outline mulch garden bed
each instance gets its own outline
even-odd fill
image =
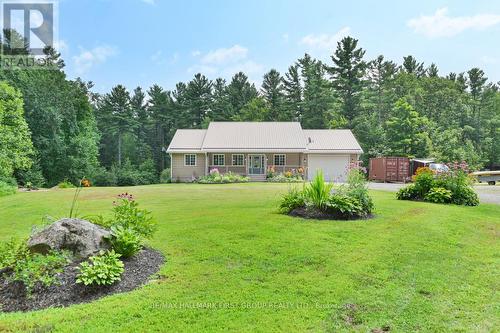
[[[375,216],[371,215],[364,217],[346,216],[341,214],[335,213],[330,213],[326,212],[310,207],[301,207],[293,210],[287,215],[294,217],[298,217],[306,219],[325,220],[341,220],[345,221],[354,220],[363,220],[370,219]]]
[[[62,307],[74,304],[90,302],[108,295],[130,291],[135,289],[147,283],[150,277],[154,274],[158,272],[165,259],[163,255],[158,251],[149,248],[145,248],[131,258],[123,259],[125,269],[120,281],[110,286],[102,286],[94,287],[76,283],[77,267],[80,262],[74,262],[65,267],[64,271],[58,275],[60,283],[57,285],[46,287],[39,285],[35,287],[30,298],[26,294],[24,286],[20,283],[16,282],[12,283],[7,282],[4,276],[0,276],[0,312],[30,311],[42,309],[50,307]]]

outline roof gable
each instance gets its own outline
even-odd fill
[[[168,150],[184,151],[201,150],[203,143],[207,130],[201,129],[178,129],[175,134],[169,146]]]
[[[351,130],[339,129],[333,130],[303,130],[304,135],[307,142],[307,149],[310,151],[354,151],[356,150],[363,151]]]

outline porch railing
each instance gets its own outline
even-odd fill
[[[230,166],[232,165],[221,166],[209,165],[207,172],[213,169],[218,169],[220,173],[227,173],[230,171],[234,173],[244,174],[244,175],[248,173],[248,166]],[[267,165],[264,169],[264,174],[268,174],[267,173],[270,167],[273,167],[276,174],[284,173],[286,172],[295,170],[297,172],[301,167],[304,177],[307,173],[307,168],[303,166],[297,165],[272,166]]]

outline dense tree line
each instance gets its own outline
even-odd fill
[[[19,165],[14,169],[17,180],[22,184],[26,182],[33,182],[39,185],[53,185],[65,179],[75,182],[84,175],[90,175],[98,166],[98,150],[99,136],[92,106],[88,98],[91,85],[78,80],[68,80],[63,70],[64,63],[57,52],[50,47],[45,49],[45,58],[53,64],[50,70],[46,68],[31,69],[15,68],[0,70],[0,80],[14,88],[16,96],[22,97],[23,113],[29,129],[26,146],[33,146],[32,150],[23,149],[32,162]],[[21,38],[16,32],[4,32],[2,56],[16,55],[27,59],[31,58],[27,49],[21,50],[14,50],[9,46],[16,45]],[[2,144],[0,151],[1,156],[6,146]],[[10,176],[10,171],[2,174]]]
[[[155,85],[146,90],[139,87],[132,91],[119,84],[106,94],[91,93],[92,84],[66,79],[63,69],[64,64],[55,50],[47,49],[45,54],[57,64],[57,70],[1,71],[0,78],[19,91],[24,101],[24,112],[33,144],[32,167],[26,171],[26,166],[15,169],[18,179],[39,176],[50,185],[65,179],[75,181],[84,174],[101,184],[118,185],[155,182],[160,172],[169,167],[168,155],[164,151],[178,128],[206,128],[210,121],[299,121],[304,128],[348,128],[353,130],[365,152],[363,159],[380,155],[392,155],[416,157],[434,157],[444,162],[464,160],[476,168],[500,166],[500,83],[489,82],[484,72],[477,67],[464,72],[441,75],[436,64],[426,65],[411,56],[403,57],[401,64],[386,59],[381,55],[374,59],[366,59],[365,51],[353,37],[346,37],[339,42],[329,61],[323,62],[306,54],[291,65],[284,74],[272,69],[264,75],[261,87],[257,88],[243,72],[236,73],[229,82],[221,78],[211,80],[200,73],[188,82],[179,82],[172,91]],[[8,50],[9,40],[4,40],[4,50]]]
[[[211,121],[300,121],[304,128],[348,128],[353,130],[365,151],[364,159],[380,155],[392,155],[416,157],[434,157],[445,162],[465,160],[477,168],[500,165],[500,100],[499,83],[488,83],[485,73],[477,67],[463,73],[450,73],[442,77],[436,64],[431,64],[427,67],[412,56],[404,57],[400,65],[381,56],[371,60],[365,58],[365,52],[354,38],[346,37],[340,41],[329,62],[325,63],[306,54],[289,67],[283,75],[273,68],[264,75],[259,91],[243,72],[235,74],[229,83],[220,78],[213,81],[198,73],[191,81],[178,83],[173,91],[166,91],[155,85],[145,94],[138,87],[130,97],[124,87],[118,85],[108,94],[99,97],[96,114],[102,127],[101,160],[104,165],[120,164],[124,155],[137,165],[146,158],[153,158],[157,172],[168,166],[167,156],[160,151],[166,146],[177,128],[203,128]],[[121,110],[126,126],[121,127],[127,137],[129,148],[125,149],[125,155],[119,153],[121,136],[113,129],[122,122],[110,116],[113,109],[110,104]]]

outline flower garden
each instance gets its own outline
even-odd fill
[[[113,217],[107,220],[101,215],[88,217],[81,219],[73,217],[73,211],[81,187],[76,190],[69,218],[57,219],[47,219],[44,225],[34,227],[29,239],[13,239],[0,245],[0,303],[4,312],[33,310],[90,301],[109,294],[131,290],[146,282],[150,276],[158,271],[164,260],[161,253],[144,246],[144,240],[152,238],[157,226],[149,211],[140,208],[132,195],[127,193],[120,194],[113,203]]]
[[[449,171],[445,172],[437,172],[425,167],[419,168],[413,178],[413,183],[399,190],[397,194],[397,199],[402,200],[424,201],[443,204],[450,204],[470,206],[475,206],[479,205],[479,199],[477,194],[472,187],[475,180],[468,175],[468,167],[466,163],[462,162],[448,165]]]
[[[267,182],[280,183],[296,183],[304,181],[304,168],[300,167],[295,169],[291,169],[287,171],[281,172],[277,172],[277,166],[269,166],[267,170],[266,177]]]
[[[210,170],[208,175],[200,177],[196,180],[197,183],[204,184],[216,184],[237,183],[244,183],[249,182],[249,178],[241,175],[230,172],[223,174],[216,168]]]
[[[322,172],[318,172],[310,184],[304,185],[302,189],[292,188],[282,197],[279,207],[281,213],[304,218],[340,220],[347,220],[367,218],[371,216],[373,209],[373,203],[372,199],[368,193],[368,187],[364,172],[359,168],[354,167],[348,173],[347,183],[335,188],[332,183],[325,182]]]

